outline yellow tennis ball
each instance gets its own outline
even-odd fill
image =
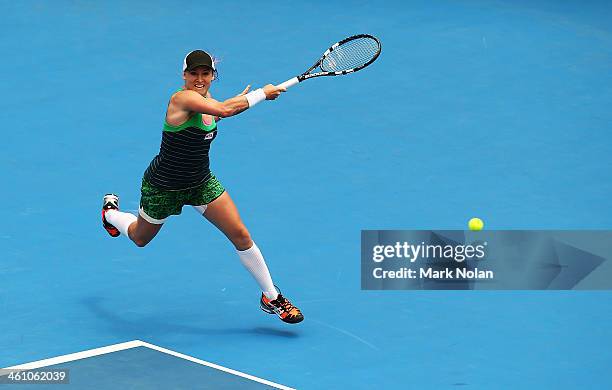
[[[484,225],[484,222],[479,218],[473,218],[469,220],[468,224],[469,230],[475,231],[479,231],[483,229]]]

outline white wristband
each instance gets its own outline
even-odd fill
[[[257,104],[265,100],[266,100],[266,96],[263,90],[264,89],[259,88],[246,94],[245,96],[248,102],[250,108]]]

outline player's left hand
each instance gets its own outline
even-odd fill
[[[242,96],[248,93],[250,89],[251,85],[249,85],[251,84],[247,85],[245,89],[239,94],[236,96]]]

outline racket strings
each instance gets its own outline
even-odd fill
[[[376,57],[380,50],[379,43],[373,38],[363,37],[345,42],[327,54],[320,64],[320,68],[324,71],[329,71],[333,72],[350,70],[363,66]]]

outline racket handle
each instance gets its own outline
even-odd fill
[[[278,85],[278,87],[282,87],[287,89],[290,87],[295,85],[299,83],[299,81],[298,77],[294,77]]]

